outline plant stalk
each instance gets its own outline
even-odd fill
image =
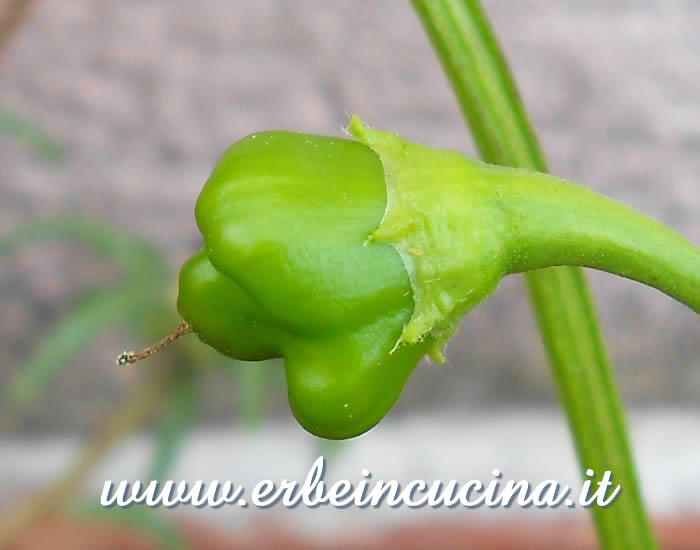
[[[581,270],[573,267],[557,267],[526,274],[526,280],[533,306],[558,389],[568,420],[582,471],[591,468],[600,476],[605,469],[612,471],[616,482],[623,487],[624,493],[613,506],[606,509],[594,507],[593,512],[601,547],[607,550],[622,549],[649,550],[657,547],[640,491],[622,407],[611,370],[591,297]],[[457,97],[478,149],[486,162],[547,172],[546,162],[517,91],[512,75],[482,7],[476,0],[413,0],[413,4],[438,55]]]

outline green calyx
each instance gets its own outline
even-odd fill
[[[414,311],[396,344],[414,344],[428,337],[432,340],[431,355],[440,362],[444,360],[440,350],[458,326],[461,316],[493,292],[506,271],[507,220],[481,163],[456,153],[430,148],[407,141],[392,133],[368,128],[356,116],[351,119],[349,128],[353,135],[376,152],[382,162],[387,190],[387,206],[380,225],[369,237],[369,242],[386,242],[392,244],[400,254],[409,275],[413,293]]]
[[[266,132],[248,136],[231,147],[221,158],[197,200],[196,218],[206,246],[181,268],[177,310],[203,341],[227,356],[248,361],[284,357],[291,409],[302,425],[314,434],[333,439],[353,437],[371,428],[390,410],[420,358],[427,354],[441,361],[441,350],[463,314],[490,295],[504,275],[555,265],[584,265],[645,282],[700,311],[700,253],[697,247],[663,225],[583,187],[539,173],[491,166],[461,155],[408,142],[393,134],[366,127],[354,116],[349,129],[360,141],[284,132]]]

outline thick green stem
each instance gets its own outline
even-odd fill
[[[592,468],[597,472],[610,469],[624,489],[624,495],[608,509],[593,508],[593,512],[602,548],[608,550],[620,548],[643,550],[657,548],[639,487],[622,408],[611,371],[591,297],[581,270],[570,267],[557,267],[526,274],[526,281],[557,386],[571,429],[582,469]],[[473,0],[413,0],[414,6],[435,48],[454,90],[482,157],[489,162],[547,172],[547,166],[507,65],[486,15],[478,2]]]
[[[508,247],[512,250],[509,266],[510,273],[524,272],[552,266],[573,265],[597,269],[635,280],[657,289],[700,312],[700,249],[675,231],[629,207],[579,185],[563,181],[546,174],[516,171],[496,167],[492,183],[496,186],[500,204],[507,212],[512,240]]]

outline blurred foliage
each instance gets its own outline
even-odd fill
[[[0,239],[0,260],[24,245],[38,241],[65,240],[89,248],[99,260],[109,262],[119,275],[117,281],[84,297],[61,319],[55,324],[27,361],[10,380],[4,396],[5,410],[11,414],[37,399],[40,395],[80,351],[99,335],[114,328],[127,328],[137,340],[156,341],[178,324],[180,320],[174,307],[174,291],[164,282],[174,280],[163,253],[153,244],[100,222],[70,217],[36,220]],[[254,428],[262,422],[265,386],[265,365],[235,362],[216,353],[192,338],[181,341],[163,356],[169,359],[167,366],[172,371],[164,407],[160,412],[153,463],[150,470],[153,479],[163,479],[176,459],[183,442],[195,422],[200,407],[202,378],[215,367],[224,366],[236,376],[240,420],[245,426]]]
[[[30,122],[16,115],[0,106],[0,132],[28,145],[32,149],[44,160],[53,161],[62,161],[67,155],[66,149]]]
[[[165,481],[168,473],[176,459],[186,436],[195,422],[199,403],[199,380],[190,368],[182,372],[172,384],[171,390],[165,401],[164,407],[158,428],[155,452],[148,478],[150,480]]]

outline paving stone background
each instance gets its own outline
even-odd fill
[[[280,128],[339,135],[349,113],[357,112],[373,125],[394,130],[411,139],[470,153],[474,150],[444,75],[409,4],[398,0],[329,2],[319,0],[235,2],[224,0],[40,0],[0,58],[0,106],[37,124],[69,152],[60,163],[43,160],[25,144],[0,132],[0,236],[43,216],[67,214],[104,220],[152,241],[167,251],[174,283],[178,267],[201,243],[193,219],[193,203],[219,153],[241,136],[260,129]],[[555,174],[586,184],[654,216],[700,243],[700,3],[692,1],[486,0],[485,6],[501,39]],[[492,299],[468,316],[448,349],[449,367],[423,366],[414,374],[394,414],[449,408],[461,414],[483,408],[555,406],[556,396],[521,280],[510,277]],[[590,275],[625,401],[637,406],[676,405],[700,410],[700,345],[698,316],[653,290],[605,274]],[[34,244],[0,260],[0,390],[78,297],[114,277],[110,268],[76,245]],[[102,337],[60,374],[49,393],[22,417],[29,428],[73,428],[85,426],[105,402],[123,394],[135,376],[114,370],[111,358],[124,347],[121,333]],[[236,400],[216,381],[211,383],[206,418],[223,419],[231,416]],[[282,382],[274,379],[265,404],[270,413],[288,414]]]

